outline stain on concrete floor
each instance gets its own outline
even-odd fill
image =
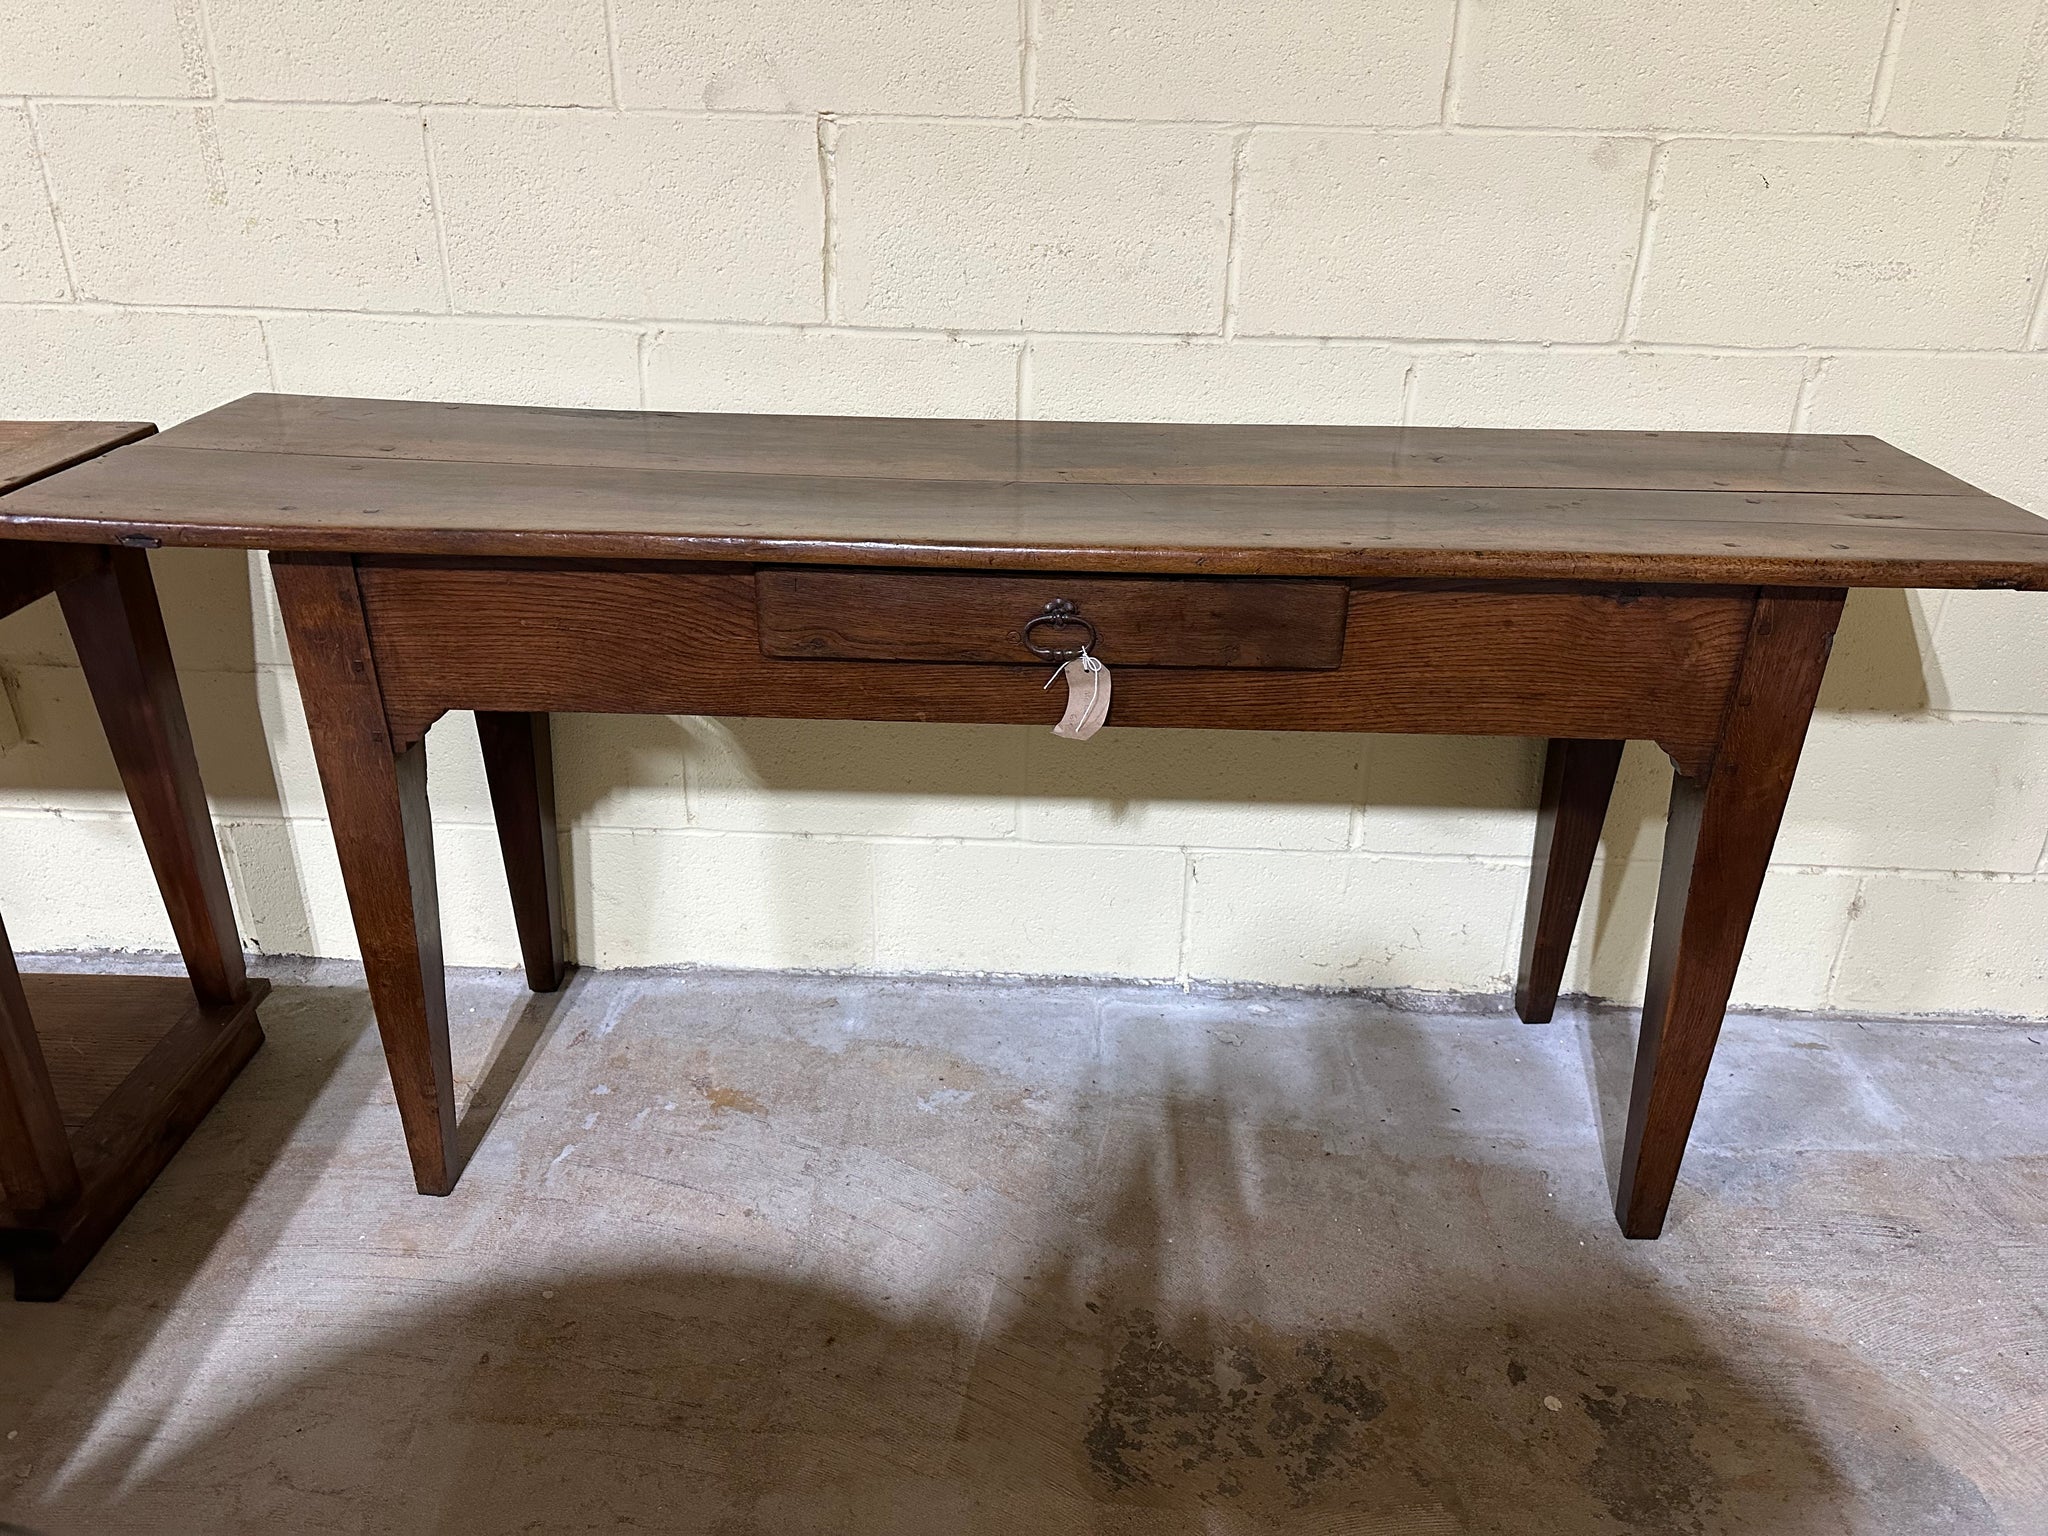
[[[1607,1193],[1631,1026],[1617,1013],[1529,1028],[1502,1017],[1404,1014],[1361,998],[708,974],[580,976],[561,999],[529,999],[509,975],[458,973],[451,994],[472,1164],[448,1200],[413,1195],[363,991],[345,967],[280,968],[267,1048],[64,1304],[0,1307],[0,1517],[38,1531],[925,1533],[1400,1533],[2035,1533],[2048,1529],[2047,1049],[2003,1026],[1732,1020],[1668,1234],[1654,1246],[1614,1232]]]

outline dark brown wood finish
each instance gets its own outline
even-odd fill
[[[236,921],[145,553],[117,548],[104,567],[63,585],[58,595],[194,988],[203,1001],[222,1005],[240,1000],[247,987]]]
[[[549,716],[544,713],[479,712],[476,721],[528,984],[538,992],[551,992],[561,987],[567,971]]]
[[[740,716],[1047,723],[1058,718],[1043,663],[1013,666],[774,659],[761,654],[751,573],[624,567],[364,560],[359,573],[393,743],[406,746],[447,710],[700,713]],[[1274,729],[1610,734],[1656,740],[1678,760],[1699,769],[1709,760],[1748,627],[1753,589],[1598,589],[1568,585],[1384,583],[1352,591],[1341,669],[1317,671],[1140,667],[1118,674],[1116,724]]]
[[[102,976],[20,977],[0,929],[0,1180],[8,1194],[0,1221],[0,1252],[11,1259],[18,1299],[51,1299],[62,1294],[263,1040],[255,1009],[267,986],[248,979],[146,556],[137,551],[0,542],[0,614],[54,592],[61,603],[188,967],[190,977]],[[145,424],[0,423],[0,492],[154,431]]]
[[[105,453],[115,447],[147,437],[157,431],[153,424],[79,421],[0,421],[0,494],[6,494],[32,482]]]
[[[0,1192],[7,1210],[34,1213],[59,1208],[74,1202],[79,1192],[78,1172],[62,1110],[4,927],[0,927]]]
[[[457,1180],[454,1097],[434,856],[426,788],[426,748],[421,740],[396,750],[387,731],[384,699],[352,561],[342,557],[278,555],[272,569],[382,1039],[419,1192],[447,1195]]]
[[[1625,744],[1618,740],[1552,739],[1547,749],[1515,997],[1518,1015],[1527,1023],[1550,1022]]]
[[[422,735],[448,709],[477,710],[530,981],[553,985],[563,964],[546,715],[562,711],[650,711],[821,718],[1052,722],[1043,664],[1016,653],[1021,622],[1056,594],[1105,619],[1098,649],[1117,669],[1115,725],[1479,732],[1552,737],[1517,1000],[1532,1021],[1551,1013],[1624,738],[1658,742],[1679,770],[1618,1213],[1633,1236],[1660,1228],[1846,586],[2048,586],[2048,524],[1869,437],[916,421],[558,411],[255,395],[0,502],[0,526],[53,541],[194,543],[269,548],[420,1189],[452,1185],[454,1137]]]
[[[1073,577],[769,568],[756,572],[761,650],[770,657],[789,659],[862,659],[1027,664],[1040,660],[1027,646],[1025,630],[1056,602],[1067,602],[1095,634],[1094,655],[1116,666],[1331,669],[1341,662],[1349,592],[1344,582]],[[1070,649],[1087,639],[1078,623],[1036,626],[1031,637],[1041,648]]]
[[[1827,434],[1695,433],[966,420],[581,410],[261,394],[245,397],[170,430],[163,443],[198,450],[375,457],[390,459],[899,480],[1093,482],[1110,484],[1542,487],[1699,491],[1837,491],[1979,497],[1975,488],[1872,437]]]
[[[1660,1234],[1846,595],[1840,590],[1766,592],[1759,602],[1720,748],[1705,775],[1675,775],[1651,948],[1649,973],[1617,1199],[1617,1215],[1627,1236],[1652,1239]]]
[[[96,546],[41,545],[0,539],[0,618],[5,616],[60,589],[67,582],[107,567],[110,552]]]
[[[254,396],[0,502],[0,530],[51,540],[137,540],[309,551],[509,557],[669,559],[1090,573],[1720,583],[2041,587],[2048,584],[2048,524],[1869,438],[1726,434],[1498,433],[1376,428],[1246,428],[647,415]]]
[[[70,1134],[81,1185],[76,1198],[38,1213],[0,1213],[0,1253],[11,1261],[17,1300],[40,1301],[59,1299],[264,1041],[256,1009],[270,984],[253,978],[239,1001],[222,1004],[199,1003],[187,981],[179,977],[53,975],[25,977],[26,991],[62,1100],[98,1100]],[[154,1041],[111,1090],[100,1097],[100,1062],[111,1041],[118,1049],[145,1037]],[[71,1078],[73,1063],[83,1063],[84,1083]]]

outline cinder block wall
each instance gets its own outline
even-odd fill
[[[2048,513],[2048,5],[2036,0],[1395,0],[1262,6],[1185,0],[515,0],[447,7],[408,0],[0,0],[0,414],[178,418],[257,388],[602,406],[1060,417],[1871,431]],[[1113,732],[1077,748],[1038,730],[569,718],[557,725],[578,948],[585,961],[1081,973],[1495,991],[1511,972],[1538,759],[1532,744],[1475,740]],[[1737,995],[1753,1005],[2048,1014],[2048,609],[2026,596],[1917,594],[1854,600]],[[246,935],[264,950],[347,955],[354,948],[292,683],[260,569],[237,556],[164,554],[158,563]],[[0,910],[24,947],[163,947],[169,942],[56,615],[37,609],[0,625],[0,662],[23,740],[0,750]],[[431,740],[449,954],[460,963],[515,959],[470,726],[452,719]],[[1621,999],[1638,995],[1661,822],[1660,761],[1633,755],[1570,985]]]

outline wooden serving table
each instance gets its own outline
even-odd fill
[[[551,989],[565,971],[546,715],[561,710],[1051,724],[1044,656],[1088,637],[1115,677],[1112,725],[1539,735],[1550,738],[1516,1001],[1525,1020],[1550,1017],[1624,739],[1655,741],[1676,770],[1617,1211],[1631,1237],[1660,1231],[1848,586],[2048,586],[2048,524],[1870,437],[1023,423],[567,411],[257,395],[0,502],[0,530],[44,540],[268,548],[419,1190],[445,1194],[459,1176],[422,736],[449,709],[476,710],[530,983]]]
[[[256,1009],[269,984],[248,977],[146,556],[139,549],[0,540],[0,617],[50,592],[57,593],[190,976],[20,975],[0,927],[0,1189],[0,1254],[11,1258],[17,1299],[53,1300],[65,1291],[263,1040]],[[0,495],[154,432],[150,424],[0,422]]]

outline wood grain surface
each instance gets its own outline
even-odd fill
[[[80,1182],[70,1144],[70,1128],[84,1118],[73,1119],[76,1095],[70,1102],[54,1080],[46,1051],[4,929],[0,926],[0,1198],[0,1209],[32,1213],[59,1207],[77,1197]]]
[[[12,1263],[17,1300],[52,1300],[59,1298],[264,1041],[256,1009],[270,983],[252,978],[238,1001],[214,1004],[199,1002],[183,978],[121,975],[55,975],[22,978],[64,1100],[80,1108],[88,1095],[98,1101],[69,1137],[79,1181],[76,1197],[40,1212],[0,1212],[0,1252]],[[145,1041],[150,1042],[120,1079],[109,1086],[108,1059],[127,1061]]]
[[[0,618],[58,590],[63,584],[106,567],[110,552],[104,548],[82,545],[42,544],[23,540],[0,540]]]
[[[146,553],[118,548],[107,553],[103,567],[71,581],[58,591],[69,630],[195,991],[205,1003],[232,1003],[244,995],[246,978],[240,935]]]
[[[424,742],[394,746],[385,731],[386,704],[351,561],[329,557],[273,558],[272,568],[335,842],[419,1192],[449,1194],[458,1178],[455,1109],[435,864],[427,797]]]
[[[1027,646],[1025,627],[1041,648],[1073,650],[1093,634],[1092,654],[1112,665],[1331,669],[1341,661],[1348,595],[1345,582],[1182,578],[1027,576],[958,573],[769,568],[756,572],[762,652],[772,657],[903,660],[1017,664],[1043,660]],[[1054,602],[1070,603],[1079,622],[1035,623]]]
[[[1625,745],[1621,740],[1552,739],[1548,744],[1541,790],[1515,994],[1516,1013],[1526,1023],[1546,1023],[1551,1020]]]
[[[465,462],[787,475],[802,477],[1193,485],[1484,486],[1627,489],[1836,491],[1972,495],[1965,483],[1870,436],[1167,423],[1048,422],[577,410],[265,394],[246,397],[173,428],[164,443],[184,448]]]
[[[548,715],[478,712],[476,722],[523,961],[530,986],[541,993],[557,990],[567,977],[568,962],[550,726]]]
[[[358,573],[392,745],[401,751],[446,710],[696,713],[736,716],[1052,724],[1044,664],[966,666],[908,661],[792,661],[761,654],[752,574],[600,566],[571,569],[363,560]],[[1270,729],[1432,731],[1504,734],[1568,734],[1654,739],[1683,761],[1699,764],[1712,752],[1755,590],[1592,589],[1561,584],[1382,583],[1352,591],[1342,667],[1331,671],[1135,667],[1119,673],[1112,724]]]
[[[154,424],[138,422],[49,421],[8,421],[0,421],[0,495],[10,492],[50,474],[105,453],[112,448],[148,436],[156,431]]]
[[[0,500],[0,531],[81,542],[136,541],[334,552],[734,561],[1208,575],[1496,578],[1854,586],[2048,586],[2048,523],[1871,438],[1835,435],[1528,432],[1432,429],[976,422],[573,411],[253,396]]]
[[[1632,1238],[1655,1238],[1662,1229],[1846,596],[1840,589],[1765,593],[1756,607],[1720,745],[1706,774],[1682,772],[1674,777],[1616,1207],[1622,1231]]]
[[[245,977],[239,939],[146,554],[136,550],[0,541],[0,613],[56,591],[189,971],[189,977],[71,976],[19,978],[0,931],[0,1173],[9,1209],[0,1216],[0,1247],[12,1260],[17,1299],[56,1299],[72,1281],[263,1040],[255,1009],[268,984]],[[0,492],[152,432],[152,426],[134,423],[0,423]]]

